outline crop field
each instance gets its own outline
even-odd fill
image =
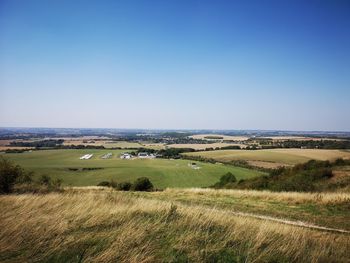
[[[196,134],[188,137],[195,139],[210,140],[226,140],[243,141],[247,140],[250,138],[247,136],[232,136],[228,135],[212,134]],[[215,137],[219,138],[221,139],[215,139]]]
[[[171,144],[166,146],[169,148],[191,148],[197,150],[204,150],[210,148],[218,148],[230,146],[238,146],[245,149],[246,145],[242,144],[223,143],[209,143],[207,144]]]
[[[274,221],[272,217],[259,218],[253,214],[237,213],[247,205],[252,210],[267,208],[279,210],[286,208],[293,211],[294,221],[304,218],[305,211],[315,216],[316,223],[330,223],[335,212],[339,215],[335,219],[347,224],[348,212],[344,213],[349,197],[344,195],[334,196],[323,199],[310,194],[299,195],[294,193],[281,195],[268,193],[202,190],[168,190],[158,193],[137,193],[119,192],[110,189],[93,187],[95,188],[72,189],[65,192],[42,195],[29,194],[0,196],[1,213],[0,222],[2,229],[0,233],[0,262],[7,262],[349,262],[350,240],[349,233],[313,227],[306,223],[302,225],[294,225],[289,221],[285,220]],[[327,219],[320,221],[321,216],[316,216],[319,209]],[[333,227],[345,228],[344,223]]]
[[[350,159],[350,151],[334,150],[308,149],[268,149],[266,150],[219,150],[215,151],[199,152],[186,153],[183,155],[194,156],[200,156],[204,158],[213,159],[223,162],[227,162],[237,160],[243,160],[255,166],[270,168],[287,165],[296,165],[294,164],[305,162],[311,159],[322,160],[333,160],[337,158],[343,158]]]
[[[228,172],[232,172],[238,179],[252,177],[261,175],[262,173],[257,171],[225,165],[196,162],[200,169],[194,169],[188,166],[189,161],[185,160],[151,159],[143,159],[123,160],[118,157],[124,150],[99,150],[95,149],[87,150],[79,150],[68,149],[64,150],[45,150],[20,153],[2,154],[2,156],[20,165],[27,170],[33,171],[38,175],[45,174],[55,178],[62,178],[64,185],[79,186],[89,186],[96,185],[102,181],[114,180],[117,182],[132,181],[139,177],[148,177],[156,187],[160,188],[171,187],[199,187],[212,185],[217,182],[222,175]],[[79,160],[84,154],[93,154],[92,158],[87,160]],[[101,157],[109,152],[112,153],[111,158],[103,159]]]

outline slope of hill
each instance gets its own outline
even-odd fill
[[[0,233],[0,262],[7,262],[172,262],[341,262],[348,262],[350,248],[349,235],[317,230],[234,214],[228,209],[211,208],[200,204],[187,205],[170,201],[136,197],[129,194],[106,190],[90,189],[92,190],[74,190],[59,194],[37,195],[18,195],[0,196],[1,207],[0,222],[2,229]]]

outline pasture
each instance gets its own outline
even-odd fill
[[[333,160],[337,158],[341,158],[350,159],[350,152],[348,151],[337,150],[305,149],[267,149],[265,150],[225,150],[209,151],[186,153],[183,155],[192,156],[199,156],[205,158],[217,160],[219,162],[227,162],[239,160],[243,160],[255,166],[269,168],[274,168],[279,166],[283,166],[294,165],[298,163],[302,163],[312,159],[321,160]]]
[[[261,175],[262,173],[257,171],[225,165],[196,162],[200,168],[196,170],[188,166],[189,160],[149,159],[143,159],[123,160],[118,157],[124,150],[93,149],[87,150],[66,149],[64,150],[45,150],[20,153],[2,154],[0,155],[20,165],[25,169],[34,172],[38,175],[45,174],[55,178],[59,178],[63,179],[63,184],[67,186],[91,186],[96,185],[102,181],[114,180],[117,182],[132,181],[139,177],[148,177],[157,188],[174,187],[202,187],[209,186],[217,182],[222,175],[228,172],[232,172],[238,179],[244,178],[248,178]],[[93,154],[92,158],[87,160],[80,160],[80,157],[86,154]],[[102,159],[101,157],[109,152],[113,154],[110,159]]]

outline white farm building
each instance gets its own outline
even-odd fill
[[[132,159],[133,157],[131,154],[127,153],[123,153],[122,155],[121,153],[120,159]]]

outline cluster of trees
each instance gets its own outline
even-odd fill
[[[163,158],[171,158],[176,159],[181,158],[181,153],[190,152],[194,152],[195,150],[191,148],[170,148],[166,149],[163,149],[159,150],[157,154],[161,156]]]
[[[243,180],[236,181],[228,176],[224,177],[216,184],[212,187],[219,188],[225,188],[248,189],[260,190],[283,191],[299,191],[303,192],[308,191],[312,192],[332,189],[336,187],[343,187],[344,185],[340,184],[336,185],[329,183],[329,179],[333,177],[332,167],[350,165],[350,160],[338,159],[334,162],[326,161],[321,161],[311,160],[303,164],[298,164],[291,168],[282,167],[271,171],[269,175]],[[345,182],[343,183],[348,184],[349,180]]]
[[[112,187],[117,190],[122,191],[153,191],[154,187],[150,180],[146,177],[141,177],[136,179],[133,183],[128,182],[124,182],[118,183],[112,180],[113,181],[103,181],[98,184],[98,186]]]
[[[296,140],[274,141],[271,139],[258,139],[260,140],[256,140],[263,149],[280,148],[296,148],[317,149],[350,149],[350,140],[301,140],[303,141]]]
[[[282,142],[281,143],[276,146],[278,146],[282,148],[301,148],[316,149],[314,148],[323,149],[350,149],[350,140],[325,140],[315,141],[317,140],[297,141],[290,140]]]
[[[135,156],[139,153],[141,152],[145,152],[149,154],[156,154],[157,157],[161,158],[165,158],[169,159],[170,158],[177,159],[181,158],[181,153],[190,152],[194,152],[195,150],[191,148],[170,148],[157,150],[153,149],[145,148],[137,148],[136,151],[130,153]]]
[[[44,175],[40,176],[37,180],[34,180],[34,172],[28,172],[18,165],[16,165],[4,158],[0,157],[0,194],[8,194],[14,192],[41,192],[56,191],[60,191],[61,189],[62,180],[58,179],[53,180],[50,176]]]
[[[10,146],[23,147],[27,147],[44,148],[50,148],[58,146],[63,144],[64,140],[62,139],[55,140],[53,139],[47,139],[49,140],[31,141],[27,142],[23,141],[14,141],[10,142]]]

